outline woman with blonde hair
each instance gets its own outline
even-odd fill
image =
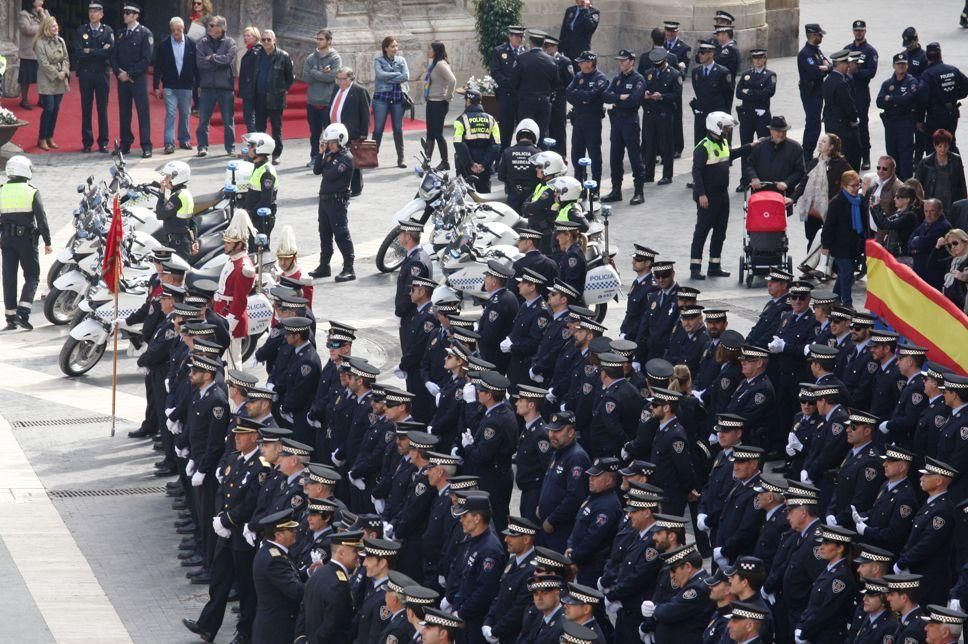
[[[840,182],[840,192],[829,204],[821,233],[821,248],[832,260],[837,273],[837,278],[833,291],[841,298],[841,303],[848,307],[852,306],[852,288],[854,280],[854,267],[857,260],[862,254],[864,241],[870,236],[870,224],[867,204],[860,192],[861,181],[858,173],[851,170],[843,173]]]
[[[192,0],[192,10],[189,17],[189,27],[187,33],[188,37],[196,43],[206,35],[207,29],[206,24],[208,16],[212,15],[214,11],[211,0]]]
[[[27,110],[32,110],[33,106],[29,103],[28,96],[30,85],[38,83],[38,62],[33,48],[33,44],[40,31],[41,22],[49,13],[43,8],[44,0],[24,0],[22,10],[19,15],[19,21],[20,41],[18,55],[20,62],[18,80],[21,91],[20,107]]]
[[[821,260],[820,247],[813,247],[813,242],[824,223],[830,201],[837,195],[840,189],[840,179],[843,173],[852,169],[846,159],[841,153],[842,142],[836,134],[830,133],[822,135],[818,141],[817,154],[808,165],[807,173],[795,192],[795,204],[794,209],[800,220],[804,222],[804,227],[808,251],[812,250],[798,269],[806,275],[825,279],[829,269],[825,264],[815,273]]]
[[[968,232],[962,229],[953,229],[937,240],[935,249],[931,254],[929,262],[942,270],[947,270],[943,278],[942,293],[960,309],[968,311],[968,299],[965,294],[968,290]]]
[[[59,35],[59,27],[55,18],[47,14],[41,22],[40,30],[34,42],[33,48],[38,61],[38,91],[40,95],[43,112],[41,117],[38,147],[45,151],[59,147],[53,140],[60,105],[64,94],[69,91],[70,61],[65,41]]]

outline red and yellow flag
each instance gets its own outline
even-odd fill
[[[118,283],[121,271],[121,247],[123,240],[123,217],[119,203],[119,197],[114,197],[111,225],[105,244],[102,271],[102,276],[109,290],[113,294],[118,292]]]
[[[968,375],[968,317],[942,294],[918,277],[910,267],[901,263],[877,242],[869,239],[866,243],[867,269],[867,309],[879,316],[910,341],[928,349],[928,358],[963,375]]]

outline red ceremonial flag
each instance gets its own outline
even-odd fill
[[[968,317],[941,293],[926,283],[910,268],[893,257],[883,246],[869,239],[866,243],[868,278],[866,307],[872,312],[878,315],[909,340],[928,349],[928,358],[948,367],[963,375],[968,374]]]
[[[118,288],[118,280],[121,269],[121,246],[123,239],[123,217],[121,213],[118,196],[114,200],[111,227],[106,241],[102,269],[102,276],[111,293],[116,293]]]

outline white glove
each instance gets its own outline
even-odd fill
[[[438,575],[437,579],[438,583],[442,588],[446,587],[447,580],[445,576],[443,575]]]
[[[767,593],[762,587],[760,590],[760,594],[763,599],[768,602],[771,606],[775,604],[776,598],[773,593]]]
[[[358,479],[353,477],[349,477],[351,484],[356,488],[361,491],[365,491],[365,483],[362,479]]]
[[[806,470],[805,469],[800,471],[800,481],[803,483],[807,484],[812,485],[812,483]]]
[[[440,395],[440,387],[435,383],[430,381],[426,381],[425,386],[426,390],[431,394],[429,395],[436,397]]]
[[[176,455],[180,458],[188,458],[189,454],[189,449],[187,448],[175,448]]]
[[[630,458],[629,454],[624,446],[622,449],[621,447],[621,456],[623,460],[628,461]]]
[[[706,390],[694,390],[689,394],[692,396],[697,399],[697,400],[702,401],[702,396],[704,395],[705,391]]]
[[[826,524],[830,526],[838,526],[838,524],[835,516],[831,514],[826,516]]]
[[[124,318],[119,317],[113,320],[111,324],[111,329],[112,333],[115,329],[127,329],[128,325]]]
[[[166,393],[170,393],[170,385],[169,378],[165,378],[164,384],[165,386],[165,391]],[[167,416],[167,412],[166,410],[166,414]]]
[[[469,403],[473,403],[477,401],[476,388],[472,383],[466,383],[462,389],[462,397],[465,402]]]
[[[256,536],[249,528],[246,524],[243,529],[243,536],[247,543],[251,546],[255,546]]]
[[[599,592],[605,593],[605,592],[600,576],[596,581],[596,586]]]
[[[453,607],[446,598],[441,599],[440,605],[440,609],[446,612],[450,613]]]
[[[224,477],[223,476],[222,472],[221,467],[216,468],[215,476],[216,478],[219,483],[222,483]]]
[[[405,371],[403,371],[398,365],[394,370],[394,375],[398,378],[402,380],[406,380],[407,375]]]
[[[229,327],[230,335],[234,334],[234,330],[238,324],[238,320],[233,314],[229,313],[225,318],[228,323]]]
[[[556,397],[553,391],[554,390],[549,390],[545,397],[548,402],[553,404],[556,400]]]
[[[794,634],[795,638],[795,644],[808,644],[808,642],[807,641],[802,639],[801,636],[802,632],[801,629],[796,629]]]
[[[544,377],[534,372],[533,369],[529,369],[529,377],[535,382],[540,383],[544,383]]]
[[[282,418],[286,420],[290,423],[294,423],[294,418],[292,414],[279,411]]]
[[[803,449],[803,445],[794,432],[788,432],[788,440],[787,447],[793,449],[794,453],[799,452]],[[787,453],[791,456],[794,454]]]
[[[729,566],[729,562],[722,554],[722,547],[716,547],[713,552],[713,558],[717,564],[721,568],[725,568]]]
[[[148,375],[149,371],[147,367],[144,367],[140,366],[137,368],[137,372],[142,375]]]
[[[492,644],[498,643],[500,641],[499,638],[493,636],[491,626],[487,625],[481,627],[481,631],[486,641]]]
[[[867,527],[866,521],[862,520],[855,520],[855,528],[858,534],[863,536],[866,531]]]
[[[372,496],[371,499],[378,514],[382,514],[385,508],[385,501],[381,499],[375,499],[374,500]]]
[[[190,477],[194,475],[195,471],[195,464],[193,459],[189,459],[185,466],[185,470],[186,476]]]
[[[455,446],[451,449],[450,455],[454,457],[459,457],[459,453],[458,452],[459,448]]]
[[[645,632],[642,625],[640,625],[639,630],[639,634],[641,641],[645,644],[655,644],[655,634],[651,632]]]
[[[788,443],[785,448],[785,451],[788,456],[791,457],[795,456],[797,454],[797,450],[792,446]]]
[[[467,447],[474,444],[474,438],[469,429],[464,431],[464,432],[461,436],[461,443],[463,447]]]
[[[653,616],[656,608],[655,603],[649,600],[645,600],[641,605],[641,612],[644,617],[648,618]]]
[[[331,459],[334,464],[338,467],[340,467],[346,463],[345,459],[338,459],[337,455],[339,451],[338,449],[331,452]]]
[[[718,434],[715,432],[711,432],[708,437],[708,441],[710,445],[716,445],[719,443]]]
[[[773,336],[773,340],[768,344],[767,349],[772,353],[778,353],[782,352],[785,347],[785,341],[777,336]]]
[[[385,539],[393,539],[393,527],[391,523],[387,522],[383,522],[383,530]]]
[[[214,532],[219,536],[227,539],[231,537],[231,531],[223,526],[220,518],[217,516],[213,518],[213,523],[212,523]]]
[[[511,339],[507,337],[499,344],[500,350],[504,353],[509,353],[512,345]]]
[[[810,345],[806,344],[803,349],[803,354],[805,357],[809,355],[810,351]]]
[[[956,599],[951,599],[948,603],[948,608],[961,612],[962,612],[960,600]]]
[[[169,418],[176,409],[175,407],[170,407],[172,408],[166,408],[165,411],[165,416]],[[167,380],[166,378],[166,382],[167,384]]]
[[[641,363],[637,361],[632,361],[632,366],[633,370],[637,373],[641,373]]]
[[[889,433],[888,422],[889,421],[882,421],[878,426],[879,431],[885,435]]]
[[[307,412],[306,420],[309,425],[317,429],[321,429],[321,422],[313,420],[310,419]]]
[[[862,522],[864,517],[859,513],[854,505],[850,505],[852,518],[855,523]]]
[[[174,421],[172,426],[170,430],[173,435],[177,435],[183,432],[183,425],[181,421]]]
[[[618,334],[618,338],[623,340],[626,338],[626,334],[624,332],[621,332]]]
[[[622,607],[622,601],[615,601],[613,602],[606,599],[605,601],[606,605],[606,612],[610,615],[616,615]]]
[[[322,553],[318,550],[313,550],[310,552],[311,560],[312,564],[319,564],[323,563],[323,558]]]
[[[699,530],[705,532],[709,532],[709,528],[706,522],[708,516],[703,513],[699,513],[697,517],[697,526]]]
[[[910,573],[908,569],[900,568],[898,564],[896,562],[893,566],[894,573],[897,574],[906,574]]]
[[[197,487],[201,486],[204,482],[206,475],[205,473],[196,471],[192,476],[191,483],[192,487]]]

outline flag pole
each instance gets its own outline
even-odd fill
[[[116,431],[116,410],[117,388],[118,362],[118,341],[119,327],[115,323],[113,331],[113,361],[112,384],[111,435],[112,439],[115,435]],[[114,319],[117,320],[119,313],[119,281],[120,277],[119,272],[119,261],[114,261],[114,281],[115,285],[114,294]]]

